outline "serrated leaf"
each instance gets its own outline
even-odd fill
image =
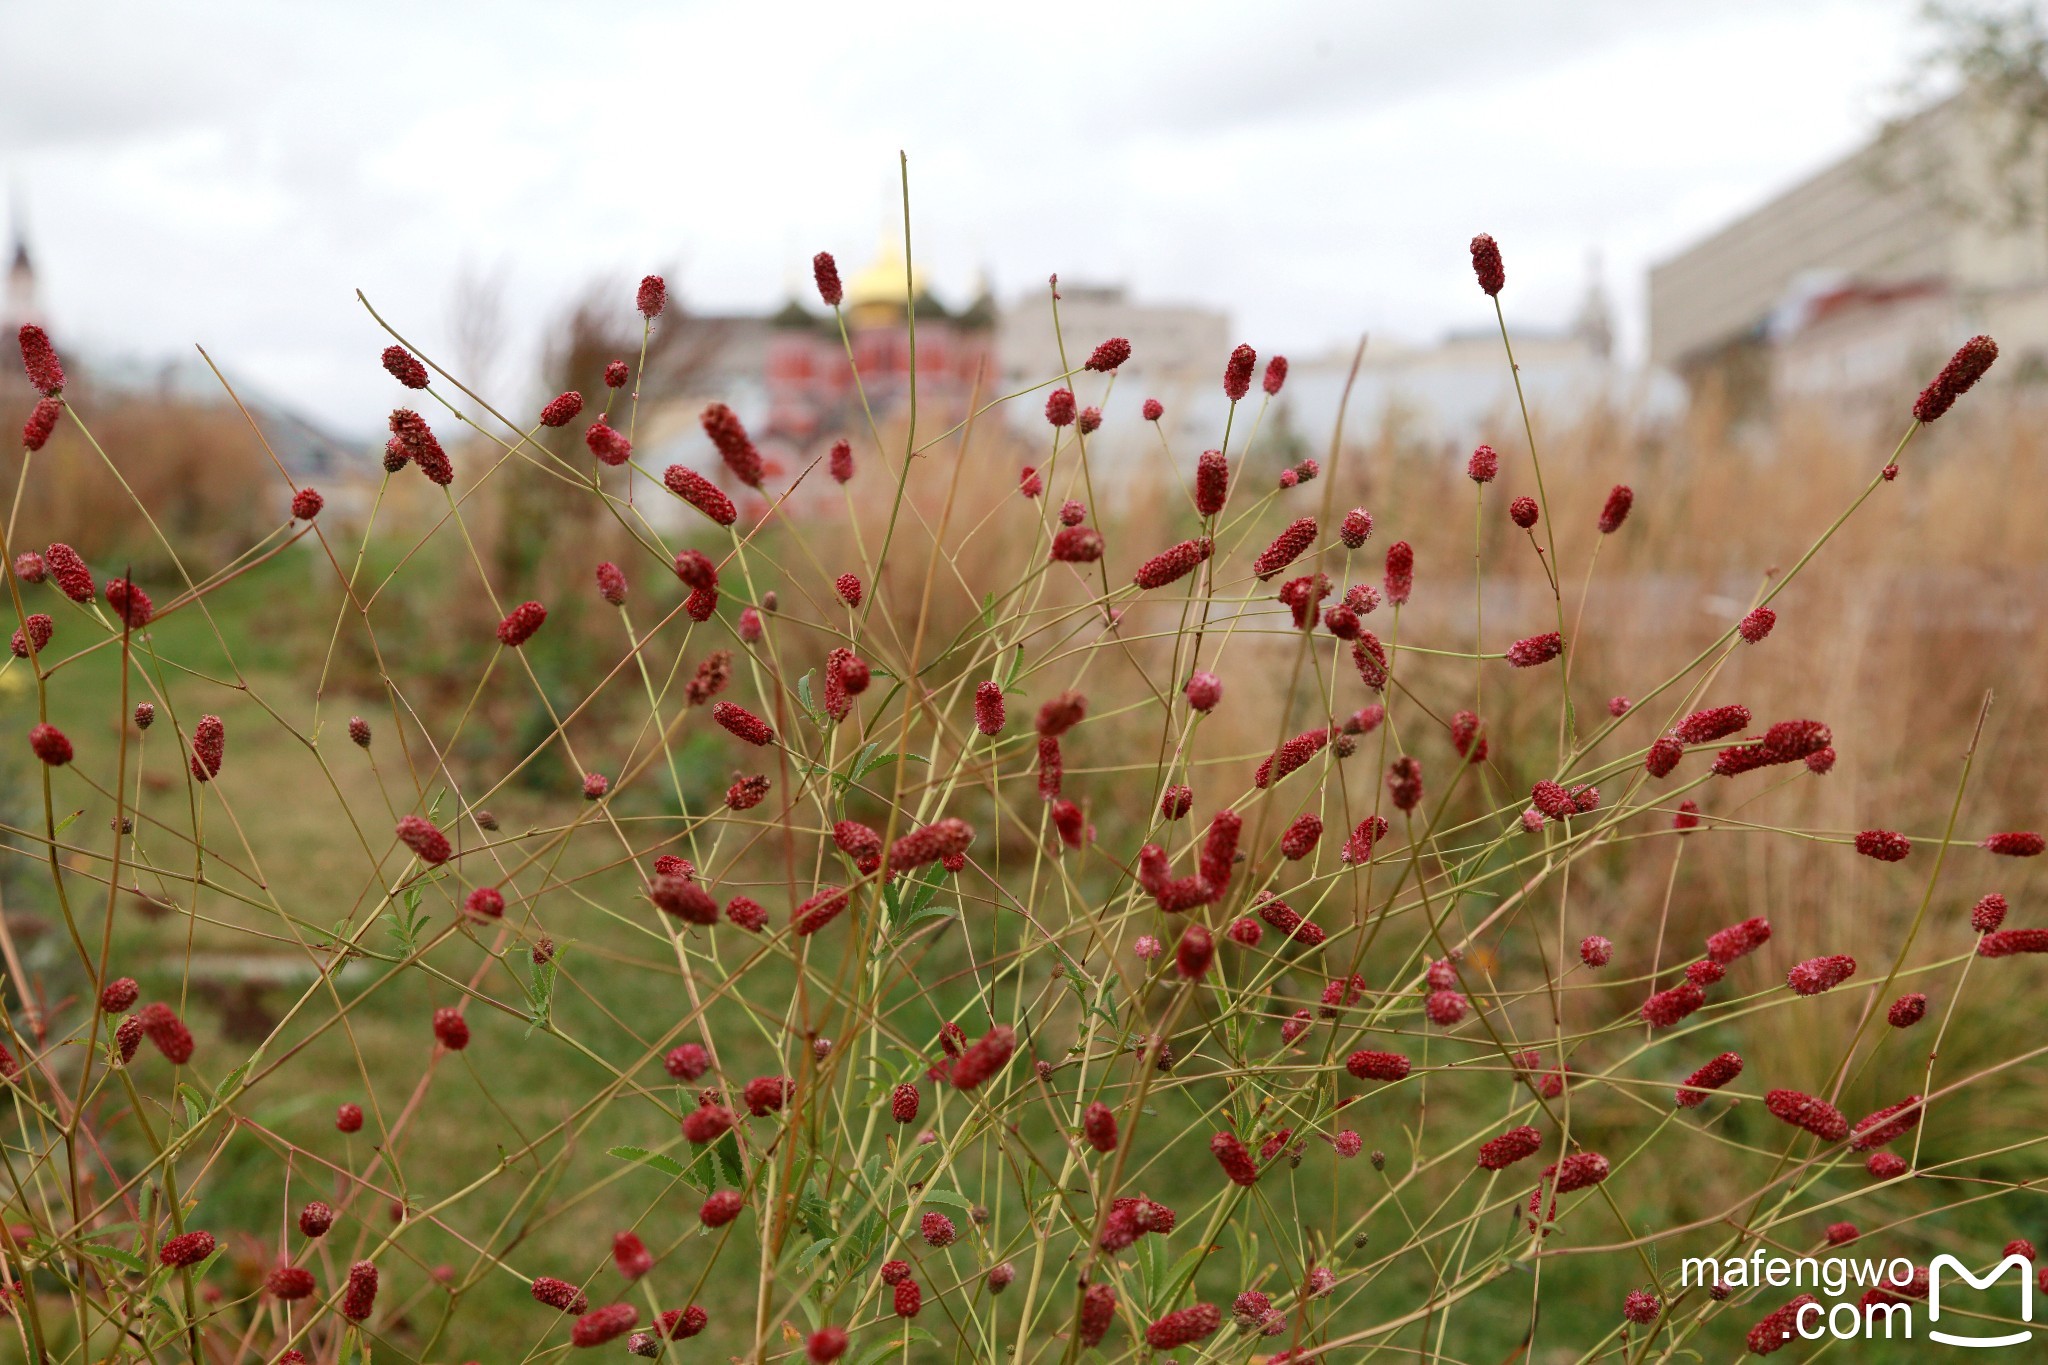
[[[682,1178],[685,1174],[685,1168],[672,1158],[663,1154],[653,1153],[643,1148],[627,1145],[609,1148],[607,1154],[615,1158],[642,1164],[673,1178]]]
[[[945,1189],[926,1189],[920,1195],[922,1202],[941,1204],[971,1213],[973,1204],[963,1196],[954,1191]]]
[[[822,1254],[834,1245],[834,1238],[822,1237],[811,1242],[799,1252],[793,1264],[793,1269],[797,1272],[803,1272]]]
[[[1197,1246],[1182,1256],[1166,1275],[1164,1293],[1154,1298],[1155,1304],[1162,1305],[1170,1304],[1177,1299],[1191,1280],[1208,1249],[1204,1246]],[[1157,1238],[1147,1238],[1151,1242]]]
[[[78,1243],[75,1249],[80,1254],[94,1259],[111,1261],[137,1273],[147,1272],[147,1264],[141,1257],[124,1250],[91,1242]]]

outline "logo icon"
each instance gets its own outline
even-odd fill
[[[2019,1276],[2021,1295],[2021,1320],[2032,1322],[2032,1266],[2027,1258],[2018,1254],[2008,1256],[1983,1276],[1976,1276],[1956,1257],[1944,1253],[1933,1258],[1929,1266],[1928,1283],[1928,1317],[1931,1323],[1940,1319],[1942,1271],[1945,1265],[1975,1289],[1982,1290],[1992,1287],[2007,1268],[2014,1268]],[[1948,1345],[1982,1348],[2016,1345],[2030,1340],[2032,1332],[2025,1329],[1993,1338],[1951,1334],[1930,1328],[1929,1339]]]

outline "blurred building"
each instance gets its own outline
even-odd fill
[[[1650,280],[1650,360],[1680,372],[1697,396],[1709,390],[1728,400],[1736,415],[1760,413],[1788,402],[1897,404],[1898,395],[1925,382],[1960,341],[1980,330],[1996,336],[2007,358],[1986,382],[2005,385],[2040,371],[2048,351],[2048,225],[2014,193],[2016,176],[2038,189],[2039,165],[2011,157],[2021,125],[1987,97],[1967,91],[1890,127],[1881,136],[1652,270]]]
[[[0,295],[0,330],[10,348],[19,327],[32,322],[49,330],[68,371],[67,394],[78,396],[82,412],[91,403],[137,404],[186,411],[221,409],[234,415],[237,397],[264,444],[298,483],[318,486],[327,502],[329,520],[355,520],[367,512],[381,473],[381,440],[374,446],[342,439],[288,405],[237,379],[232,398],[212,370],[196,353],[147,358],[82,348],[68,339],[60,323],[47,314],[25,226],[25,218],[18,199],[12,209],[5,290]],[[265,484],[283,519],[292,494],[280,480]]]

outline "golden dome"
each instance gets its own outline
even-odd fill
[[[852,309],[891,308],[900,312],[906,303],[905,264],[900,242],[886,234],[878,246],[875,258],[848,281],[845,291],[845,302]],[[913,265],[910,272],[910,296],[925,293],[926,283],[922,269]]]

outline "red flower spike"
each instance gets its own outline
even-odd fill
[[[1046,421],[1056,428],[1073,425],[1076,415],[1076,404],[1074,394],[1066,388],[1055,388],[1048,396],[1044,410]]]
[[[1869,830],[1858,833],[1853,844],[1859,854],[1884,862],[1897,862],[1907,857],[1911,851],[1911,842],[1907,837],[1895,831],[1877,830]]]
[[[424,364],[402,346],[392,345],[385,348],[380,357],[382,365],[393,378],[406,387],[413,389],[425,389],[429,383],[429,375]]]
[[[722,1227],[736,1220],[745,1207],[745,1200],[739,1192],[730,1190],[716,1191],[702,1202],[699,1213],[701,1223],[708,1228]]]
[[[315,519],[324,507],[324,498],[318,491],[310,487],[304,487],[295,491],[290,504],[292,518],[309,522]]]
[[[1166,1314],[1148,1325],[1145,1334],[1148,1345],[1161,1350],[1185,1346],[1204,1339],[1216,1332],[1221,1324],[1221,1313],[1213,1304],[1201,1302]],[[1269,373],[1269,393],[1278,387],[1271,382]]]
[[[54,767],[66,765],[73,759],[73,749],[70,740],[56,727],[43,722],[30,729],[28,738],[31,751],[45,764]]]
[[[917,1316],[922,1306],[922,1296],[920,1288],[914,1279],[906,1279],[893,1288],[892,1305],[897,1316],[907,1319]]]
[[[1059,739],[1049,736],[1041,736],[1038,741],[1038,792],[1042,799],[1049,801],[1057,799],[1061,795],[1063,776],[1063,759]]]
[[[301,1233],[310,1238],[322,1238],[330,1229],[336,1217],[334,1209],[323,1201],[316,1200],[308,1202],[300,1212],[297,1222]]]
[[[791,931],[798,936],[806,936],[815,933],[829,924],[848,907],[849,897],[845,889],[834,886],[827,886],[813,893],[791,913]]]
[[[628,1280],[638,1279],[654,1267],[654,1257],[637,1234],[631,1231],[621,1231],[613,1238],[612,1253],[614,1262],[620,1274]]]
[[[1560,657],[1565,649],[1561,634],[1553,631],[1523,639],[1517,642],[1507,651],[1506,658],[1510,665],[1519,668],[1526,668],[1540,665]]]
[[[2002,929],[1983,934],[1978,943],[1978,955],[1987,958],[2005,957],[2025,953],[2048,952],[2048,929],[2031,928],[2027,929]]]
[[[154,1003],[146,1007],[135,1016],[140,1022],[144,1033],[163,1055],[175,1065],[182,1065],[190,1059],[194,1051],[194,1039],[189,1029],[166,1003]]]
[[[888,862],[891,872],[906,872],[953,854],[966,852],[973,842],[975,832],[966,822],[955,817],[947,817],[903,836],[896,841],[889,853]]]
[[[1227,1132],[1217,1132],[1210,1141],[1210,1150],[1231,1182],[1240,1186],[1250,1186],[1256,1184],[1258,1177],[1257,1166],[1250,1152],[1235,1135]]]
[[[351,1102],[338,1106],[336,1114],[336,1129],[344,1133],[355,1133],[363,1127],[364,1117],[360,1106]]]
[[[1971,927],[1981,934],[1997,930],[2004,921],[2008,908],[2006,898],[1997,892],[1987,893],[1973,908],[1970,919]]]
[[[1611,490],[1598,521],[1598,528],[1602,534],[1611,534],[1618,530],[1626,519],[1632,507],[1634,493],[1627,485],[1615,485]]]
[[[1285,382],[1288,371],[1288,360],[1283,356],[1274,356],[1269,360],[1262,382],[1263,391],[1268,397],[1277,396]]]
[[[1765,1105],[1768,1112],[1781,1121],[1809,1132],[1827,1142],[1838,1142],[1849,1134],[1849,1122],[1836,1108],[1820,1098],[1790,1089],[1773,1089],[1766,1093]]]
[[[465,910],[470,914],[479,918],[492,919],[502,918],[505,907],[504,897],[495,887],[476,887],[465,899]]]
[[[426,864],[437,866],[447,861],[452,855],[452,848],[446,836],[432,823],[417,815],[406,815],[396,825],[396,837]]]
[[[1809,958],[1786,973],[1786,983],[1803,995],[1820,995],[1825,990],[1831,990],[1855,974],[1855,959],[1847,954],[1832,954],[1826,958]]]
[[[1414,557],[1412,547],[1404,540],[1390,546],[1387,554],[1384,580],[1386,600],[1397,607],[1408,602],[1413,587]]]
[[[892,1118],[899,1124],[907,1124],[915,1121],[920,1108],[920,1094],[915,1085],[906,1082],[897,1085],[892,1092],[891,1105]]]
[[[1523,1125],[1510,1129],[1482,1145],[1477,1158],[1478,1167],[1488,1170],[1501,1170],[1534,1154],[1541,1148],[1542,1136],[1534,1126]]]
[[[1776,613],[1768,607],[1759,606],[1746,615],[1738,626],[1738,632],[1742,639],[1751,644],[1759,643],[1770,634],[1776,620]]]
[[[1406,812],[1414,810],[1421,802],[1423,795],[1423,775],[1420,762],[1411,756],[1403,756],[1396,759],[1390,767],[1386,781],[1391,800],[1397,809]]]
[[[95,587],[92,575],[82,559],[70,545],[62,542],[51,543],[46,552],[46,562],[49,573],[59,588],[68,598],[82,605],[89,604],[94,597]]]
[[[175,1268],[195,1264],[212,1254],[217,1244],[213,1235],[209,1232],[196,1230],[183,1233],[166,1240],[159,1249],[159,1260],[163,1265]]]
[[[1771,926],[1766,918],[1758,916],[1713,933],[1705,941],[1709,958],[1725,966],[1759,948],[1771,938]]]
[[[697,509],[719,526],[731,526],[737,518],[737,509],[728,496],[700,474],[682,465],[670,465],[663,475],[663,483],[671,493]]]
[[[1310,947],[1318,946],[1325,941],[1325,935],[1320,928],[1302,916],[1283,900],[1263,893],[1255,902],[1254,908],[1259,917],[1283,936]]]
[[[1303,517],[1296,520],[1283,530],[1254,561],[1253,572],[1261,581],[1268,580],[1289,564],[1314,543],[1318,529],[1315,517]]]
[[[1365,508],[1355,508],[1346,513],[1340,525],[1339,538],[1348,549],[1360,549],[1370,536],[1373,526],[1373,518]]]
[[[700,424],[729,469],[741,482],[756,489],[760,488],[765,470],[762,458],[737,415],[724,403],[712,403],[700,414]]]
[[[1049,557],[1054,562],[1082,564],[1095,562],[1101,558],[1105,548],[1105,541],[1099,532],[1084,526],[1068,526],[1058,531],[1052,538]]]
[[[1540,518],[1540,509],[1534,498],[1526,496],[1519,496],[1510,502],[1509,515],[1514,524],[1521,529],[1530,530],[1536,526]]]
[[[1131,343],[1123,337],[1112,337],[1099,344],[1084,364],[1084,369],[1100,373],[1114,372],[1129,360],[1132,353]]]
[[[743,1089],[742,1097],[751,1115],[761,1117],[780,1110],[794,1094],[795,1082],[787,1076],[760,1076],[751,1079]]]
[[[728,701],[719,701],[713,707],[713,719],[735,737],[755,746],[765,746],[774,742],[774,732],[768,723],[744,708]]]
[[[1722,1053],[1690,1074],[1675,1094],[1675,1104],[1680,1107],[1698,1107],[1707,1097],[1707,1092],[1720,1089],[1741,1074],[1745,1063],[1740,1055],[1731,1051]]]
[[[1963,344],[1916,401],[1913,410],[1914,419],[1923,424],[1933,422],[1946,413],[1960,395],[1968,391],[1989,369],[1998,357],[1998,347],[1993,338],[1979,334]]]
[[[1612,958],[1613,948],[1611,941],[1601,936],[1595,935],[1584,938],[1580,945],[1579,954],[1583,963],[1588,967],[1597,968],[1606,966]]]
[[[460,1011],[454,1007],[442,1007],[435,1010],[432,1020],[432,1028],[438,1042],[450,1051],[460,1051],[466,1048],[470,1040],[469,1026]]]
[[[348,1272],[345,1291],[340,1307],[343,1317],[354,1322],[360,1322],[368,1317],[373,1310],[378,1290],[378,1269],[371,1261],[364,1260],[353,1263]]]
[[[514,608],[497,627],[497,637],[504,646],[517,649],[527,643],[540,628],[545,621],[547,613],[545,606],[537,601],[527,601]]]
[[[1772,1353],[1794,1339],[1794,1332],[1800,1310],[1807,1305],[1818,1305],[1818,1300],[1811,1294],[1801,1294],[1765,1316],[1748,1332],[1747,1345],[1752,1354],[1765,1355]]]
[[[1677,986],[1651,995],[1640,1008],[1640,1016],[1653,1028],[1667,1028],[1673,1026],[1700,1008],[1705,1002],[1704,993],[1699,986],[1689,980]]]
[[[1924,1019],[1927,1009],[1927,996],[1923,993],[1914,992],[1903,995],[1891,1004],[1887,1012],[1887,1021],[1893,1028],[1902,1029],[1911,1027]]]
[[[1158,400],[1151,398],[1146,398],[1143,403],[1141,411],[1144,420],[1156,422],[1164,415],[1164,407]]]
[[[1078,1321],[1078,1333],[1082,1346],[1091,1348],[1099,1344],[1114,1321],[1117,1300],[1113,1288],[1105,1283],[1094,1283],[1084,1290]]]
[[[704,926],[716,924],[718,904],[706,889],[691,880],[677,876],[657,874],[649,884],[647,895],[650,901],[664,913],[688,923]]]
[[[1229,401],[1234,403],[1244,398],[1248,392],[1256,362],[1256,352],[1248,345],[1240,344],[1233,351],[1227,363],[1224,378],[1224,390]]]
[[[665,282],[661,276],[649,274],[642,279],[636,292],[636,307],[643,317],[651,321],[663,311],[666,305],[667,297]]]
[[[1490,235],[1482,233],[1471,239],[1470,256],[1477,281],[1484,294],[1497,297],[1504,286],[1505,278],[1504,268],[1498,244]]]
[[[582,1314],[588,1310],[588,1301],[584,1292],[569,1282],[550,1276],[542,1276],[535,1279],[530,1287],[530,1294],[535,1301],[567,1314]]]
[[[637,1321],[637,1307],[628,1303],[616,1303],[592,1311],[580,1317],[572,1329],[571,1345],[578,1348],[588,1348],[606,1343],[630,1331]]]
[[[960,1090],[972,1090],[977,1088],[1007,1064],[1015,1050],[1015,1034],[1008,1026],[996,1025],[982,1038],[971,1045],[953,1062],[949,1076],[951,1083]]]
[[[922,1215],[919,1226],[920,1235],[927,1244],[937,1248],[944,1248],[956,1241],[957,1231],[955,1225],[945,1214],[935,1211],[929,1211]]]
[[[1279,848],[1283,857],[1291,861],[1305,857],[1315,849],[1323,831],[1322,821],[1312,813],[1304,813],[1295,820],[1282,835]]]
[[[684,1137],[695,1146],[702,1146],[714,1141],[733,1128],[737,1121],[736,1115],[729,1108],[713,1103],[703,1103],[683,1119],[681,1129]]]
[[[1060,737],[1085,718],[1087,710],[1086,698],[1080,693],[1075,691],[1065,691],[1043,703],[1036,717],[1036,730],[1043,737]]]
[[[1355,1078],[1390,1082],[1404,1079],[1410,1072],[1410,1060],[1401,1054],[1385,1051],[1359,1050],[1350,1054],[1345,1063],[1347,1071]]]
[[[1255,787],[1264,789],[1299,769],[1327,745],[1329,737],[1328,728],[1319,728],[1298,735],[1287,741],[1273,754],[1263,761],[1255,776]]]
[[[1000,734],[1005,726],[1006,712],[1001,685],[993,680],[988,680],[978,684],[975,696],[975,712],[977,729],[984,735],[993,736]]]
[[[1043,480],[1033,466],[1024,466],[1020,472],[1019,492],[1028,499],[1036,499],[1043,492]]]
[[[1865,1161],[1866,1170],[1874,1178],[1880,1180],[1889,1180],[1905,1174],[1910,1170],[1909,1163],[1903,1158],[1893,1153],[1880,1151],[1872,1154]]]
[[[1083,1134],[1089,1145],[1099,1152],[1106,1153],[1114,1151],[1118,1144],[1118,1127],[1113,1112],[1105,1105],[1098,1101],[1090,1104],[1083,1115]]]
[[[1141,565],[1134,577],[1134,582],[1142,589],[1154,589],[1168,585],[1187,575],[1210,557],[1213,543],[1206,537],[1183,541],[1154,556]]]
[[[843,289],[835,259],[831,253],[821,251],[813,257],[814,280],[822,302],[829,308],[839,308],[843,298]]]
[[[664,1066],[669,1075],[680,1081],[695,1081],[705,1074],[710,1065],[710,1058],[706,1049],[698,1043],[686,1043],[674,1048],[666,1055]]]
[[[1991,853],[2013,857],[2032,857],[2040,855],[2048,846],[2048,840],[2040,833],[2028,831],[2014,831],[1992,834],[1980,842],[1979,847]]]
[[[1851,1130],[1851,1147],[1857,1150],[1868,1150],[1885,1146],[1918,1126],[1923,1110],[1921,1096],[1914,1094],[1874,1112],[1855,1123]]]
[[[1652,743],[1645,756],[1645,769],[1651,777],[1661,779],[1669,775],[1684,758],[1684,746],[1679,740],[1670,736],[1664,736]]]
[[[201,717],[194,728],[190,769],[194,778],[201,782],[208,782],[220,773],[224,760],[225,735],[224,724],[219,716],[208,714]]]
[[[22,443],[27,450],[32,452],[41,450],[52,436],[64,406],[58,398],[44,397],[35,404],[22,429]]]
[[[1195,923],[1184,930],[1176,950],[1176,969],[1183,978],[1193,980],[1205,975],[1213,959],[1214,947],[1212,936],[1204,926]]]
[[[543,407],[539,420],[541,425],[550,428],[562,428],[581,413],[584,399],[579,391],[566,391],[550,401]]]
[[[1740,732],[1751,724],[1752,717],[1749,709],[1738,704],[1730,704],[1697,711],[1686,717],[1672,732],[1672,737],[1684,744],[1693,745],[1710,743]]]

